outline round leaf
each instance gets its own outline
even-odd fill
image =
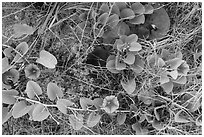
[[[116,4],[114,2],[114,6],[113,4],[111,12],[113,14],[118,14],[116,15],[120,16],[120,10]]]
[[[57,100],[57,104],[56,102],[57,107],[62,113],[67,114],[67,107],[69,107],[73,105],[74,103],[69,100],[65,99],[61,99]]]
[[[107,69],[112,73],[119,73],[121,71],[117,70],[116,69],[115,64],[115,60],[109,60],[111,61],[107,61],[106,66]]]
[[[29,35],[33,34],[33,33],[35,30],[33,27],[29,26],[26,24],[16,24],[13,26],[14,32],[14,36],[12,37],[17,38],[18,38],[25,34]]]
[[[136,2],[131,5],[131,9],[133,10],[135,14],[143,14],[145,12],[145,8],[140,2]]]
[[[40,57],[35,61],[40,64],[41,64],[46,67],[52,69],[54,69],[56,64],[57,64],[57,59],[54,57],[56,56],[54,56],[48,52],[44,50],[43,49],[40,53]]]
[[[102,13],[104,14],[100,15],[97,21],[99,22],[97,23],[104,24],[102,25],[106,24],[107,20],[108,21],[109,14],[107,13]]]
[[[101,108],[103,103],[103,99],[99,98],[96,98],[92,101],[94,106],[98,109],[100,109]]]
[[[63,97],[63,93],[59,87],[54,83],[50,82],[49,84],[48,82],[47,90],[48,98],[53,101],[57,98],[59,98]]]
[[[129,94],[131,94],[135,91],[136,87],[136,83],[134,78],[132,79],[131,79],[126,82],[125,83],[122,79],[121,82],[121,84],[124,90]]]
[[[134,63],[135,61],[135,55],[131,53],[128,53],[125,59],[123,59],[124,62],[130,65]]]
[[[93,127],[98,124],[101,118],[101,116],[100,115],[95,113],[96,112],[91,112],[91,113],[88,117],[87,122],[86,120],[87,124],[88,127]]]
[[[128,25],[124,22],[121,22],[117,25],[119,26],[115,26],[119,28],[118,29],[117,32],[119,36],[122,35],[129,35],[130,31],[130,29]]]
[[[42,104],[39,104],[35,106],[33,110],[32,116],[34,121],[42,121],[46,119],[50,114],[46,107]]]
[[[99,10],[102,14],[103,13],[107,12],[108,14],[109,10],[109,6],[105,3],[103,3],[100,8]]]
[[[150,33],[149,39],[158,39],[163,37],[168,31],[170,27],[170,20],[168,15],[164,8],[160,8],[156,10],[155,10],[145,22],[145,24],[151,25],[155,25],[157,29],[153,30],[151,30],[151,35]]]
[[[75,115],[71,115],[69,116],[69,120],[70,124],[74,130],[80,130],[83,126],[83,118],[81,114],[78,114],[76,119]]]
[[[125,124],[124,123],[126,119],[126,114],[124,113],[118,113],[117,117],[117,121],[119,125]]]
[[[112,28],[114,28],[116,25],[117,27],[117,25],[119,22],[119,16],[116,14],[111,15],[108,19],[107,24],[108,25]]]
[[[132,52],[136,51],[140,51],[142,48],[141,44],[140,44],[137,42],[132,42],[130,45],[129,51],[134,51]]]
[[[12,114],[12,115],[14,118],[18,118],[23,116],[29,112],[31,108],[31,107],[26,105],[25,101],[21,101],[15,104],[14,105],[12,109],[13,109]]]
[[[120,11],[127,7],[127,4],[124,2],[115,2],[115,6],[116,4],[117,6],[118,7]]]
[[[154,11],[154,9],[151,4],[148,4],[144,5],[145,10],[144,14],[152,14]]]
[[[89,105],[93,105],[93,103],[91,99],[82,97],[80,99],[80,104],[82,108],[82,109],[87,110],[88,106]]]
[[[142,15],[137,15],[132,19],[129,20],[130,23],[135,25],[144,24],[145,22],[145,17],[142,13]]]
[[[41,88],[36,82],[32,81],[28,81],[27,83],[25,92],[26,92],[28,97],[31,99],[35,98],[33,97],[35,96],[43,94],[42,93],[42,89]]]
[[[14,89],[10,89],[12,90],[2,90],[2,103],[9,104],[14,104],[16,101],[15,95],[16,97],[18,95],[18,91]]]
[[[123,9],[120,13],[120,17],[123,19],[133,19],[135,16],[135,14],[133,10],[129,8],[127,8]]]
[[[126,43],[130,43],[137,42],[138,38],[139,37],[135,34],[132,34],[127,37],[125,37],[125,41]]]

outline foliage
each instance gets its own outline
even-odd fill
[[[66,125],[70,131],[77,134],[83,131],[92,134],[98,134],[111,126],[123,129],[129,127],[127,130],[132,134],[140,135],[153,134],[165,134],[174,130],[177,125],[191,124],[201,128],[202,124],[202,97],[201,82],[200,78],[202,69],[200,64],[201,51],[200,47],[192,46],[189,51],[185,37],[177,35],[175,39],[173,28],[174,24],[170,24],[170,20],[166,6],[159,3],[135,2],[120,2],[88,3],[84,5],[77,4],[71,6],[67,3],[61,3],[56,2],[48,4],[44,3],[46,11],[38,14],[42,17],[37,20],[38,24],[26,23],[16,23],[12,25],[13,33],[11,37],[7,42],[3,43],[3,54],[5,55],[2,59],[2,124],[9,123],[10,119],[19,120],[21,118],[27,120],[29,115],[29,122],[40,122],[41,124],[52,121],[56,122],[57,126]],[[99,47],[104,51],[108,51],[107,61],[96,57],[98,61],[103,60],[106,65],[102,66],[90,66],[85,63],[87,55],[91,53],[91,49],[95,49]],[[186,31],[190,34],[184,34],[190,38],[193,39],[195,31]],[[9,43],[10,39],[18,44],[14,46]],[[188,54],[196,53],[193,56],[193,63]],[[197,41],[198,36],[194,40]],[[67,12],[76,9],[72,12]]]

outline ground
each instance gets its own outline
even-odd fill
[[[89,127],[85,126],[79,130],[74,130],[69,121],[69,116],[62,113],[55,107],[49,107],[49,111],[52,116],[42,121],[37,121],[29,120],[28,114],[16,119],[12,117],[2,125],[2,134],[5,135],[69,135],[129,135],[139,134],[139,131],[131,127],[139,121],[142,116],[135,113],[136,109],[144,114],[149,114],[153,115],[154,108],[159,106],[166,105],[166,107],[159,115],[167,127],[163,129],[155,128],[152,123],[145,120],[140,123],[141,130],[144,129],[148,132],[141,131],[141,133],[152,135],[202,135],[202,124],[199,124],[198,118],[202,118],[202,110],[201,95],[198,102],[194,101],[191,105],[198,103],[198,108],[194,111],[190,111],[188,102],[190,102],[189,95],[193,98],[201,94],[202,88],[202,67],[201,63],[202,49],[202,3],[190,2],[191,3],[174,2],[160,3],[166,11],[170,19],[170,27],[164,39],[156,40],[140,40],[145,49],[141,54],[142,58],[146,59],[153,50],[148,44],[157,45],[155,52],[159,52],[164,48],[174,51],[181,51],[183,58],[189,66],[189,70],[187,76],[187,82],[183,85],[176,86],[170,94],[166,94],[160,86],[158,86],[157,79],[153,74],[152,68],[147,66],[142,72],[136,75],[131,71],[128,70],[118,74],[114,74],[107,70],[105,65],[97,65],[92,55],[98,55],[106,61],[107,56],[113,44],[105,44],[100,38],[94,39],[92,35],[86,32],[82,33],[75,30],[76,24],[80,23],[78,16],[85,11],[89,11],[90,7],[101,5],[101,3],[56,3],[51,3],[47,2],[43,3],[35,3],[27,2],[23,3],[13,2],[2,2],[2,50],[11,47],[15,48],[20,42],[27,42],[28,45],[33,45],[25,56],[27,60],[35,64],[35,59],[39,56],[39,52],[43,49],[55,56],[58,62],[55,69],[48,69],[41,64],[37,64],[41,72],[40,76],[35,80],[42,89],[43,93],[40,97],[41,103],[48,104],[55,104],[56,102],[50,100],[46,93],[47,84],[50,82],[56,83],[62,90],[65,98],[74,102],[76,107],[81,111],[74,113],[79,113],[84,115],[84,122],[87,118],[90,112],[81,110],[80,101],[82,97],[93,99],[98,98],[104,98],[111,95],[116,96],[120,104],[118,112],[125,113],[126,118],[123,124],[119,125],[117,119],[117,113],[109,114],[102,110],[97,112],[101,117],[100,121],[93,127]],[[25,24],[33,27],[37,30],[30,36],[20,39],[15,39],[11,37],[14,34],[13,25],[18,23]],[[26,83],[30,80],[25,76],[24,69],[27,63],[15,63],[16,67],[20,74],[18,81],[12,88],[22,92],[21,95],[26,96],[24,92],[26,88]],[[135,75],[135,80],[137,85],[136,90],[137,93],[133,96],[128,95],[121,85],[121,79],[134,77]],[[157,100],[149,104],[142,99],[140,89],[148,90],[148,95],[153,99],[157,99],[150,95],[151,93],[165,100],[164,102]],[[175,121],[175,114],[180,110],[186,110],[184,115],[190,122],[181,122]],[[107,54],[104,56],[91,51],[102,47]],[[52,13],[50,18],[48,18],[51,11],[54,6],[60,8]],[[42,26],[45,26],[46,30],[39,35],[39,31]],[[67,114],[72,114],[74,110],[69,110]],[[8,108],[12,108],[13,104],[9,104]],[[52,17],[57,14],[56,20]],[[177,106],[171,105],[176,104]]]

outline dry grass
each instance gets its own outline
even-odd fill
[[[41,88],[45,89],[48,82],[55,81],[64,89],[66,97],[72,100],[78,104],[80,97],[100,97],[102,98],[108,95],[118,95],[123,94],[123,90],[120,84],[120,80],[125,74],[113,75],[103,67],[97,68],[84,63],[88,54],[94,49],[94,45],[102,45],[99,39],[95,39],[83,31],[83,33],[78,33],[73,29],[78,23],[77,16],[85,10],[89,10],[92,7],[99,7],[98,3],[88,3],[84,4],[78,3],[65,3],[61,10],[55,11],[55,13],[60,15],[56,22],[52,22],[53,16],[49,18],[48,24],[46,24],[51,26],[39,37],[37,36],[37,42],[29,55],[30,57],[34,56],[43,48],[51,52],[59,61],[56,71],[51,71],[43,70],[42,74],[39,79]],[[152,44],[157,44],[157,49],[159,50],[165,48],[175,51],[179,50],[183,53],[183,58],[189,64],[190,70],[187,83],[181,87],[173,90],[175,94],[170,97],[175,104],[179,104],[183,100],[179,100],[183,93],[187,93],[195,95],[202,91],[202,79],[201,57],[198,57],[202,51],[202,3],[190,2],[192,3],[175,2],[177,3],[171,2],[168,3],[163,3],[171,21],[171,26],[166,38],[157,42],[153,40]],[[132,115],[127,115],[129,116],[124,124],[120,126],[116,124],[116,116],[111,116],[103,113],[103,117],[98,125],[93,128],[84,127],[79,131],[75,131],[69,126],[68,117],[51,107],[50,111],[53,116],[60,124],[58,125],[50,118],[40,122],[29,121],[27,115],[17,119],[11,118],[6,123],[2,125],[2,133],[5,135],[28,134],[33,135],[41,134],[46,135],[75,135],[92,134],[97,135],[102,134],[107,135],[131,135],[136,133],[131,128],[131,126],[136,119],[132,118]],[[2,3],[3,16],[2,21],[3,30],[2,33],[3,44],[11,45],[12,44],[16,45],[21,42],[10,39],[12,32],[12,25],[16,23],[26,23],[30,25],[39,27],[43,25],[49,14],[48,9],[35,9],[29,2],[26,6],[21,3]],[[183,124],[175,122],[173,114],[177,112],[179,108],[174,106],[169,105],[172,113],[168,124],[168,128],[160,131],[153,129],[150,124],[146,122],[143,126],[146,126],[149,130],[149,134],[152,135],[158,134],[159,135],[198,135],[202,134],[202,127],[196,125],[195,121],[202,113],[202,108],[194,112],[188,112],[188,115],[193,119],[192,122]],[[148,68],[136,77],[137,81],[142,86],[148,90],[153,87],[157,87],[157,83],[154,83],[155,77],[148,70],[152,68]],[[123,103],[127,106],[130,102],[131,97],[123,96],[124,101]],[[97,80],[89,75],[92,71],[96,73]],[[147,106],[143,105],[144,106],[137,106],[145,111],[149,111]],[[26,39],[27,43],[32,43],[36,37]],[[25,84],[21,84],[21,89],[25,88]],[[147,58],[147,54],[143,54],[143,58]],[[46,100],[46,95],[44,98],[45,102],[52,103]],[[143,52],[149,52],[153,49],[146,49],[148,50]],[[19,8],[21,7],[26,7],[25,9]],[[149,43],[148,41],[144,41],[144,43]],[[158,94],[158,96],[167,96]],[[76,11],[74,7],[78,7]],[[146,85],[142,85],[144,81]]]

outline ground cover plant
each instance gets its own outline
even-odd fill
[[[202,135],[202,60],[202,14],[201,3],[191,2],[187,3],[177,2],[158,3],[140,2],[90,2],[84,3],[76,2],[27,2],[21,3],[3,2],[2,7],[2,134],[7,135],[68,135],[183,135]]]

